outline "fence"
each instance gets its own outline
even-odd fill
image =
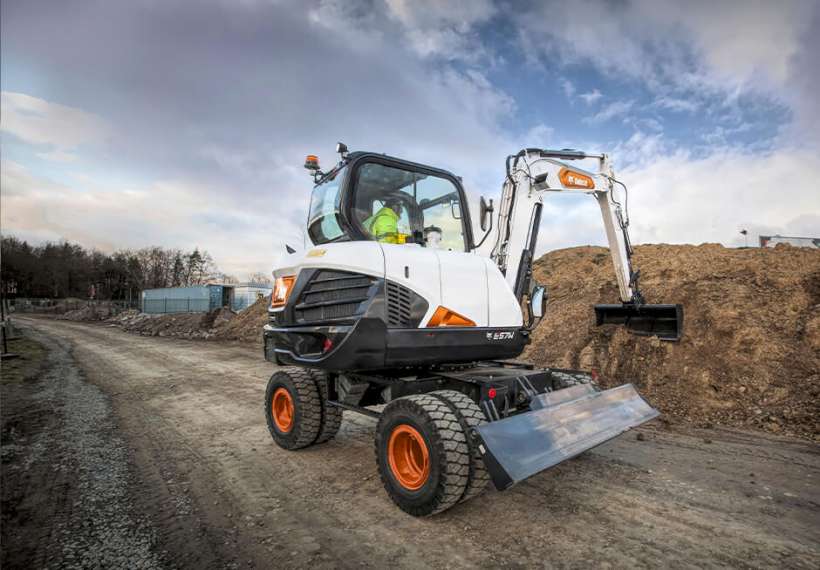
[[[100,311],[106,311],[113,315],[128,309],[139,309],[139,301],[101,300],[66,299],[33,298],[11,298],[6,300],[9,312],[26,313],[53,314],[58,315],[88,307]]]
[[[160,299],[145,299],[143,302],[142,312],[149,314],[183,313],[208,312],[210,308],[210,300],[207,298],[188,298],[182,299],[166,298]]]
[[[7,310],[11,313],[30,313],[58,315],[88,307],[98,312],[105,312],[113,316],[129,309],[136,309],[149,314],[186,313],[208,312],[210,308],[210,298],[187,298],[177,299],[171,298],[145,299],[141,307],[138,300],[130,301],[115,301],[72,299],[24,298],[7,299]],[[253,293],[233,300],[231,308],[236,312],[242,311],[255,302],[260,295]]]
[[[240,312],[248,308],[262,298],[270,298],[270,291],[265,292],[257,291],[250,291],[252,292],[238,293],[240,292],[235,293],[231,307],[233,311]]]

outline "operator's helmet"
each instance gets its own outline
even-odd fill
[[[390,196],[386,198],[384,202],[385,207],[387,207],[394,211],[396,214],[400,215],[402,211],[403,206],[402,202],[399,198]]]

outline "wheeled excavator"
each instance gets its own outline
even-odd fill
[[[328,441],[338,433],[344,409],[376,418],[375,445],[378,472],[389,497],[404,511],[415,516],[433,515],[480,494],[491,482],[499,491],[598,445],[659,415],[630,384],[600,391],[590,372],[538,367],[518,360],[547,308],[546,288],[534,281],[532,266],[546,193],[590,193],[600,206],[621,302],[594,306],[596,325],[620,324],[632,332],[674,342],[682,335],[683,309],[679,304],[647,304],[639,289],[639,273],[632,265],[626,206],[627,187],[616,179],[607,155],[577,151],[528,148],[509,156],[498,209],[481,197],[479,215],[480,239],[476,239],[461,179],[448,171],[378,153],[350,151],[338,143],[339,163],[323,173],[315,156],[308,156],[305,163],[314,179],[303,249],[288,246],[284,262],[274,270],[275,283],[264,331],[264,358],[280,366],[269,380],[265,396],[265,419],[275,443],[292,451]]]

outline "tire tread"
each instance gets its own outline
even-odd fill
[[[446,402],[439,398],[430,394],[408,396],[395,400],[385,408],[377,426],[376,449],[377,461],[382,482],[390,497],[403,511],[415,516],[429,516],[443,512],[458,503],[468,485],[470,473],[470,451],[462,425],[457,416]],[[403,503],[400,496],[393,490],[390,478],[379,459],[382,438],[387,437],[383,429],[391,410],[402,410],[420,415],[430,424],[432,435],[432,448],[430,452],[438,455],[441,467],[441,474],[434,497],[424,505],[416,506]]]
[[[285,367],[272,374],[266,396],[265,411],[269,430],[276,443],[286,449],[294,450],[310,446],[315,443],[321,430],[322,422],[322,404],[318,386],[313,376],[312,371],[296,367]],[[296,394],[299,407],[299,419],[287,435],[281,435],[275,430],[270,411],[271,384],[287,382],[281,376],[286,376]]]
[[[486,423],[486,417],[476,403],[467,395],[454,390],[443,390],[430,393],[448,404],[453,412],[458,416],[465,434],[470,452],[470,477],[464,493],[459,502],[464,502],[481,494],[487,487],[491,480],[478,447],[478,443],[472,435],[472,430],[478,426]]]

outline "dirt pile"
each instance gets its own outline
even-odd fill
[[[137,321],[150,318],[150,315],[145,314],[136,309],[128,309],[107,319],[108,323],[125,327],[133,324]]]
[[[84,307],[66,312],[64,314],[56,316],[58,319],[76,321],[101,321],[110,318],[113,311],[109,305],[89,305]]]
[[[776,248],[728,249],[714,243],[697,246],[649,245],[635,247],[634,263],[641,271],[641,288],[648,302],[679,303],[684,305],[684,337],[678,344],[631,335],[618,326],[595,327],[591,304],[619,302],[608,249],[599,247],[580,247],[551,252],[535,262],[535,279],[550,289],[548,311],[524,356],[539,365],[598,370],[605,388],[630,381],[666,416],[704,425],[724,425],[761,428],[768,431],[819,439],[820,431],[820,251],[782,246]]]
[[[216,337],[228,340],[237,340],[247,342],[251,342],[262,343],[262,328],[268,321],[267,309],[269,304],[269,298],[263,298],[257,300],[254,304],[236,315],[230,321],[224,322],[217,326]]]
[[[217,332],[217,327],[225,326],[237,316],[230,309],[220,308],[207,313],[187,313],[152,315],[138,313],[127,311],[120,315],[109,320],[112,324],[120,326],[126,331],[146,336],[175,337],[194,339],[207,339],[214,338]]]

